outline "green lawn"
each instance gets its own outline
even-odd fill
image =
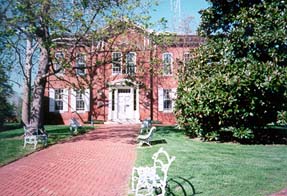
[[[23,128],[17,128],[19,129],[14,129],[0,132],[0,166],[6,164],[10,162],[18,159],[26,155],[45,147],[40,143],[38,144],[36,150],[33,149],[33,145],[27,145],[25,149],[23,147],[23,135],[24,131]],[[60,141],[68,139],[74,136],[70,133],[68,126],[60,125],[47,125],[49,126],[45,126],[45,128],[48,133],[49,138],[48,139],[48,146],[56,143]],[[81,134],[87,131],[92,128],[90,127],[84,127],[79,130]]]
[[[161,146],[171,155],[176,156],[176,160],[172,164],[169,173],[171,192],[175,195],[184,195],[183,188],[187,195],[193,195],[192,186],[195,190],[195,195],[206,196],[260,196],[264,196],[278,191],[287,187],[287,145],[243,145],[231,143],[211,143],[194,140],[185,137],[183,133],[171,127],[158,127],[153,139],[152,148],[146,147],[138,148],[136,166],[152,165],[151,157]]]

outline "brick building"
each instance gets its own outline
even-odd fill
[[[45,107],[44,118],[47,124],[68,124],[71,117],[75,117],[83,123],[91,120],[101,120],[105,122],[118,122],[122,123],[131,122],[139,122],[144,119],[151,118],[156,121],[166,124],[174,124],[176,121],[173,110],[178,78],[178,70],[181,65],[191,57],[190,53],[191,49],[199,46],[204,40],[198,36],[192,35],[177,35],[157,34],[146,31],[136,26],[129,26],[116,33],[104,36],[100,39],[96,39],[91,36],[87,36],[83,39],[79,40],[69,37],[54,39],[57,44],[57,49],[52,53],[55,57],[51,72],[57,72],[49,77],[45,92]],[[112,32],[112,28],[106,28],[105,31]]]

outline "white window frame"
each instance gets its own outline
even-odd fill
[[[58,72],[55,74],[59,75],[63,75],[64,73],[64,69],[62,65],[63,62],[65,58],[65,55],[63,51],[57,51],[54,56],[55,59],[53,64],[55,72]]]
[[[55,109],[53,110],[58,111],[63,111],[64,109],[64,89],[55,89],[55,94],[54,98],[55,102]],[[61,103],[62,107],[63,108],[59,109],[57,107],[57,102]],[[57,97],[58,95],[58,99]]]
[[[173,73],[173,54],[169,52],[165,53],[164,52],[162,56],[163,70],[163,75],[166,76],[171,76]],[[166,55],[170,55],[170,62],[165,62],[165,57]],[[169,66],[170,64],[170,72],[168,73],[165,71],[168,64]]]
[[[90,111],[90,90],[88,89],[83,90],[71,89],[71,112],[75,112],[82,113]],[[80,100],[83,100],[84,104],[84,108],[82,109],[77,108],[77,102],[78,100],[77,93],[81,93],[82,99]]]
[[[166,112],[172,111],[173,107],[172,93],[172,89],[163,89],[163,111],[168,111]],[[165,101],[166,103],[166,101],[170,101],[170,107],[166,107]]]
[[[67,89],[63,89],[57,88],[59,89],[49,89],[49,112],[67,112],[68,110],[68,91]],[[57,107],[57,101],[61,101],[62,103],[62,107],[59,111],[56,107]],[[60,97],[56,99],[57,93],[57,91],[62,91],[59,93],[61,93]]]
[[[113,75],[117,75],[122,73],[122,59],[123,57],[121,52],[112,52],[112,73]],[[119,62],[115,62],[114,59],[115,59],[114,56],[115,54],[119,54],[120,56],[120,60]],[[119,63],[119,67],[114,65],[118,65]]]
[[[75,102],[76,110],[77,111],[85,111],[85,98],[84,100],[85,93],[84,93],[79,90],[75,92],[76,96],[76,100],[75,98],[76,104]],[[79,103],[81,106],[81,107],[78,105]]]
[[[165,113],[169,113],[173,112],[174,104],[175,99],[176,101],[176,88],[159,88],[158,91],[158,111],[165,112]],[[165,104],[163,103],[168,99],[165,96],[165,91],[169,91],[169,96],[171,97],[167,100],[171,100],[171,108],[165,108]]]
[[[83,76],[86,74],[86,54],[84,53],[79,53],[78,55],[77,53],[76,62],[76,75]],[[83,58],[80,58],[81,57]]]
[[[126,55],[126,64],[125,73],[129,75],[132,75],[136,73],[136,64],[137,56],[136,52],[128,52]],[[133,55],[132,61],[128,61],[128,58],[130,54],[134,54]],[[133,64],[133,66],[130,66],[128,65]],[[129,70],[133,70],[133,72],[132,72]],[[132,68],[132,69],[129,68],[133,67]]]

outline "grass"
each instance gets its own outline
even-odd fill
[[[0,132],[0,166],[1,166],[25,156],[31,153],[40,149],[44,148],[44,147],[41,142],[37,145],[37,149],[33,149],[33,145],[27,145],[26,148],[23,148],[23,135],[24,131],[23,128],[16,128],[18,129],[14,129]],[[60,141],[66,140],[74,136],[70,133],[69,126],[59,125],[47,125],[49,126],[45,126],[45,128],[48,134],[48,146],[56,143]],[[79,130],[80,133],[84,133],[93,127],[84,127],[80,129]]]
[[[169,184],[173,195],[184,195],[184,190],[187,195],[193,195],[192,187],[196,190],[194,195],[207,196],[211,195],[216,196],[237,196],[241,195],[248,196],[261,196],[270,194],[279,191],[284,188],[287,188],[287,145],[243,145],[232,143],[211,143],[192,140],[184,136],[182,132],[177,130],[172,127],[158,127],[153,139],[153,146],[150,148],[146,147],[138,148],[136,166],[152,165],[152,155],[162,146],[171,156],[176,156],[176,160],[172,164],[169,171]]]

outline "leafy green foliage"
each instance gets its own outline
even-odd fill
[[[8,78],[5,71],[4,72],[5,68],[0,64],[0,103],[1,101],[0,108],[0,127],[2,127],[4,122],[5,118],[11,116],[13,110],[13,106],[8,102],[8,98],[11,96],[12,92],[11,86],[10,86],[8,82]]]
[[[180,74],[180,78],[178,90],[178,98],[176,101],[176,111],[178,122],[181,126],[186,128],[188,134],[193,136],[210,137],[223,128],[232,127],[233,137],[240,139],[252,138],[254,129],[262,127],[271,122],[276,122],[278,111],[286,111],[287,74],[286,62],[287,60],[287,7],[284,1],[249,1],[235,1],[227,2],[213,0],[209,8],[203,11],[202,19],[203,19],[199,32],[208,39],[206,43],[195,51],[195,56],[188,65],[185,66]]]

